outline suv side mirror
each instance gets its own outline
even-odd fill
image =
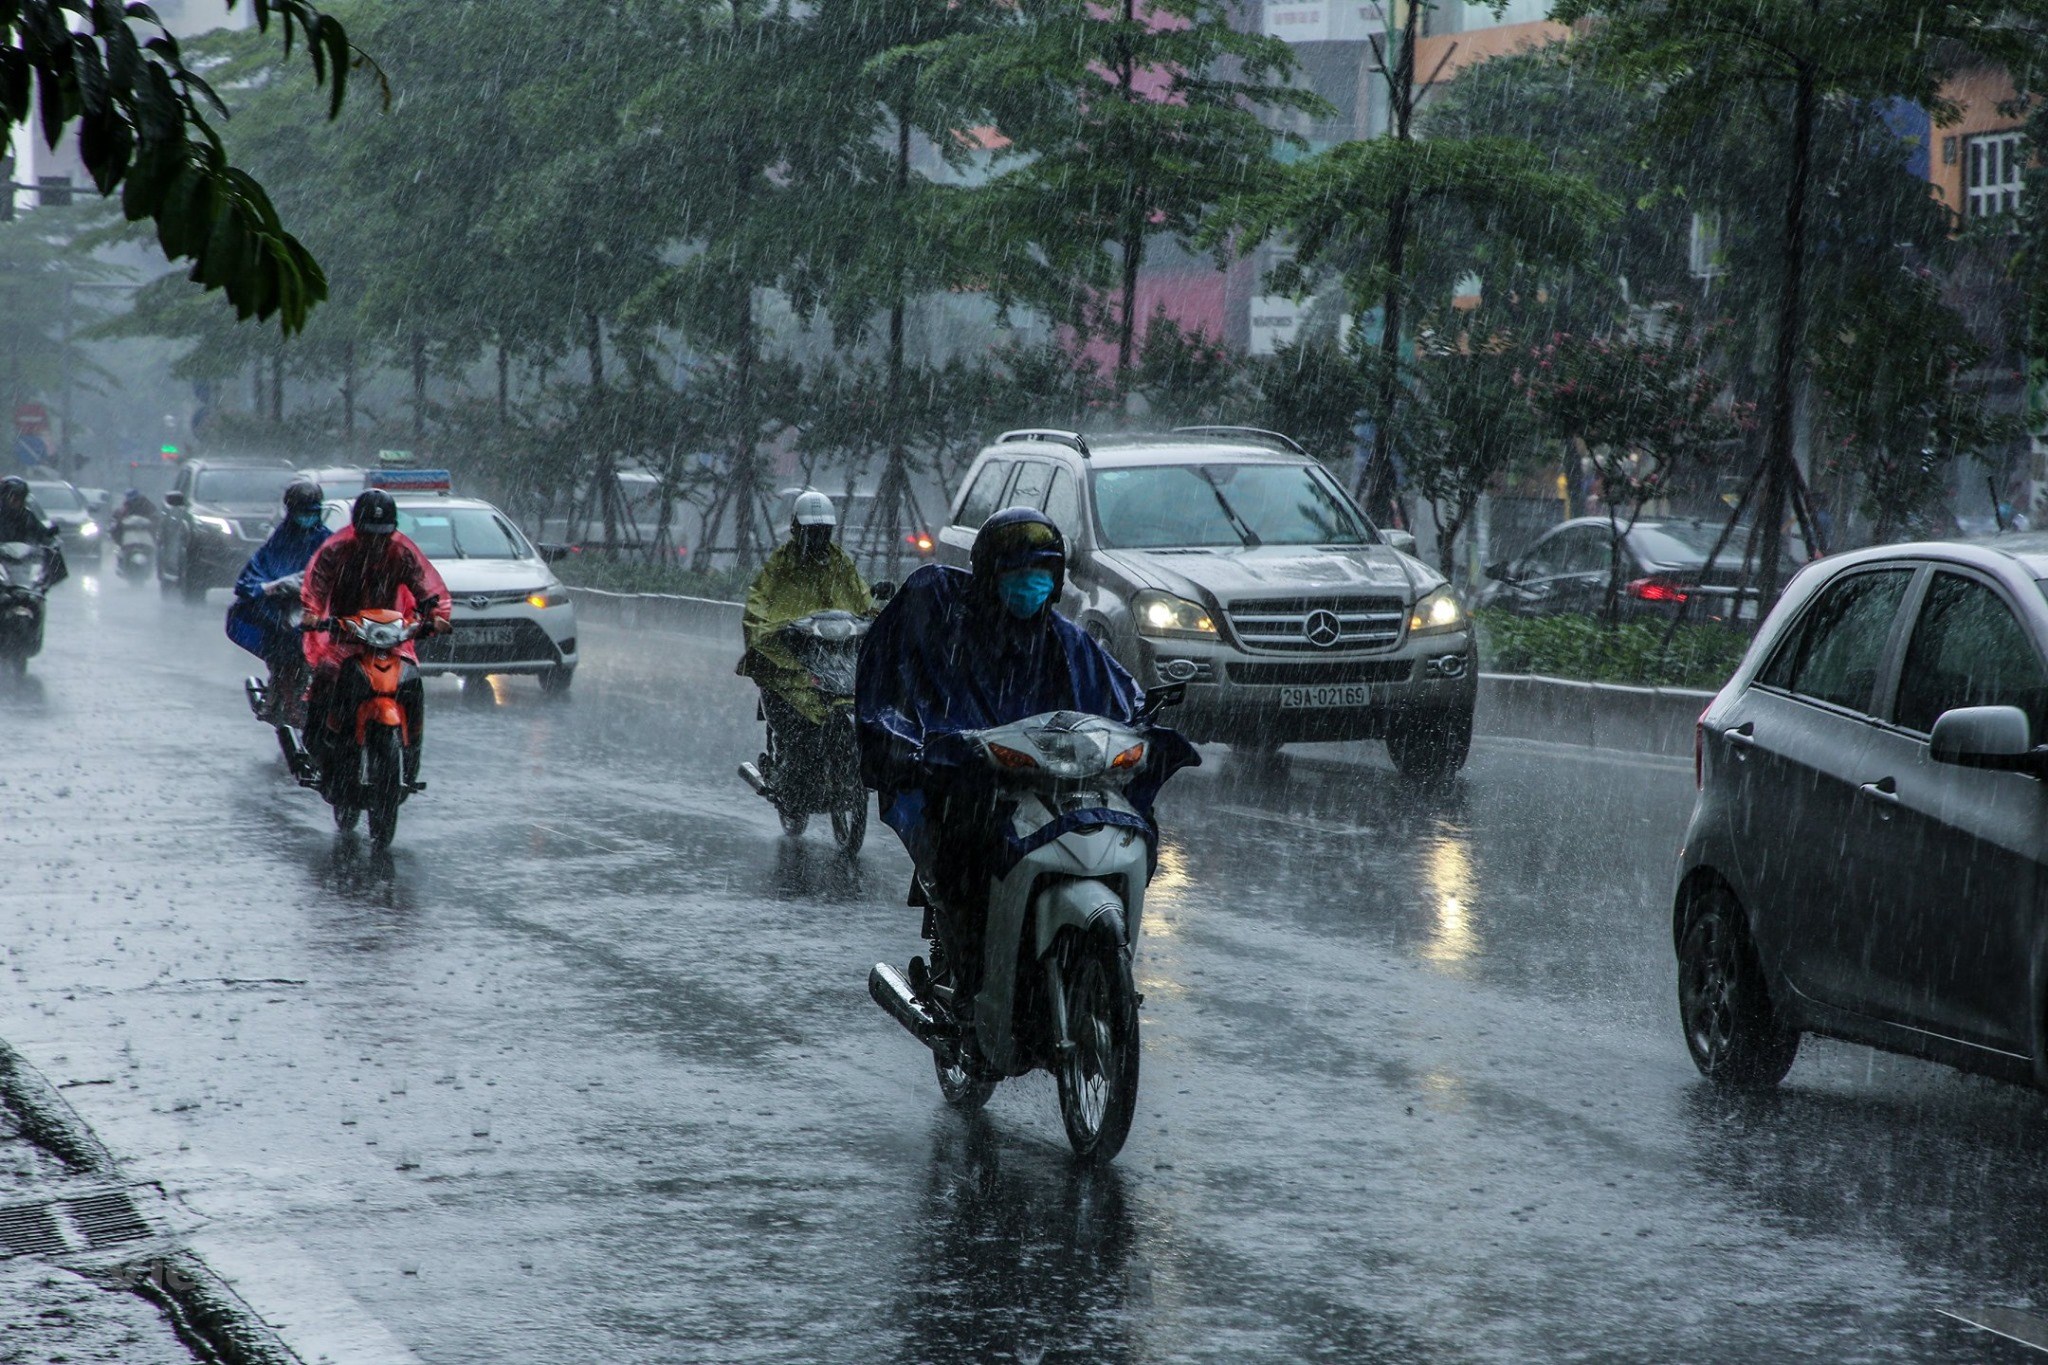
[[[1979,706],[1950,709],[1938,717],[1929,738],[1929,757],[1938,762],[1967,767],[2011,771],[2048,771],[2033,747],[2030,722],[2025,712],[2014,706]]]
[[[1388,546],[1400,553],[1410,555],[1415,554],[1417,544],[1415,536],[1410,531],[1395,529],[1382,529],[1381,534],[1383,539]]]
[[[180,508],[186,505],[187,499],[182,492],[173,490],[163,494],[163,502],[167,507]]]

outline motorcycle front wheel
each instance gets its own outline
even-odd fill
[[[834,837],[841,849],[849,857],[858,854],[863,844],[867,826],[867,808],[864,793],[861,802],[832,812],[831,820]]]
[[[1074,1046],[1056,1068],[1061,1115],[1074,1153],[1083,1160],[1106,1161],[1115,1157],[1124,1144],[1134,1115],[1139,1077],[1139,1021],[1129,951],[1099,925],[1069,940],[1062,971],[1068,1032]]]
[[[369,784],[366,810],[373,847],[387,847],[395,837],[399,807],[403,797],[403,769],[400,739],[397,729],[387,726],[377,726],[367,738]]]
[[[808,814],[794,812],[778,807],[781,826],[785,835],[791,838],[800,838],[804,833],[808,824]]]

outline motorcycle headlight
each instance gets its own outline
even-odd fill
[[[225,536],[233,536],[237,533],[234,523],[226,518],[206,515],[194,517],[197,523]]]
[[[1408,628],[1410,636],[1448,633],[1464,628],[1468,619],[1466,611],[1451,588],[1445,586],[1421,598],[1411,612]]]
[[[1192,601],[1162,592],[1147,590],[1136,595],[1132,604],[1139,633],[1146,637],[1217,639],[1217,629],[1207,609]]]
[[[89,539],[98,536],[101,528],[94,522],[88,519],[81,523],[78,534],[83,539]]]

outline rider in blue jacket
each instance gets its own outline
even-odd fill
[[[227,614],[226,633],[235,644],[264,659],[270,670],[269,707],[273,718],[291,705],[303,691],[308,674],[300,638],[290,616],[298,601],[299,576],[330,533],[321,516],[323,493],[319,484],[307,478],[293,482],[283,493],[284,515],[268,538],[246,563],[234,584],[235,601]]]
[[[944,736],[1001,725],[1053,710],[1074,710],[1131,723],[1143,701],[1143,690],[1102,644],[1054,609],[1065,581],[1065,542],[1056,525],[1037,509],[1018,507],[999,512],[982,524],[971,554],[971,573],[933,564],[914,571],[879,616],[865,641],[856,682],[856,713],[864,782],[876,791],[882,819],[903,839],[924,883],[947,911],[956,962],[975,964],[990,879],[1015,863],[1015,854],[996,817],[994,790],[979,764],[952,762]],[[1146,766],[1125,791],[1145,818],[1148,842],[1157,836],[1149,818],[1152,801],[1167,775],[1200,759],[1177,732],[1155,729]]]

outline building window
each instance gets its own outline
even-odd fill
[[[1966,140],[1965,171],[1966,218],[1975,219],[2018,211],[2025,163],[2020,130],[1971,137]]]
[[[1718,210],[1696,212],[1692,215],[1689,246],[1689,271],[1696,279],[1711,279],[1722,273],[1723,265],[1722,230],[1721,215]]]

